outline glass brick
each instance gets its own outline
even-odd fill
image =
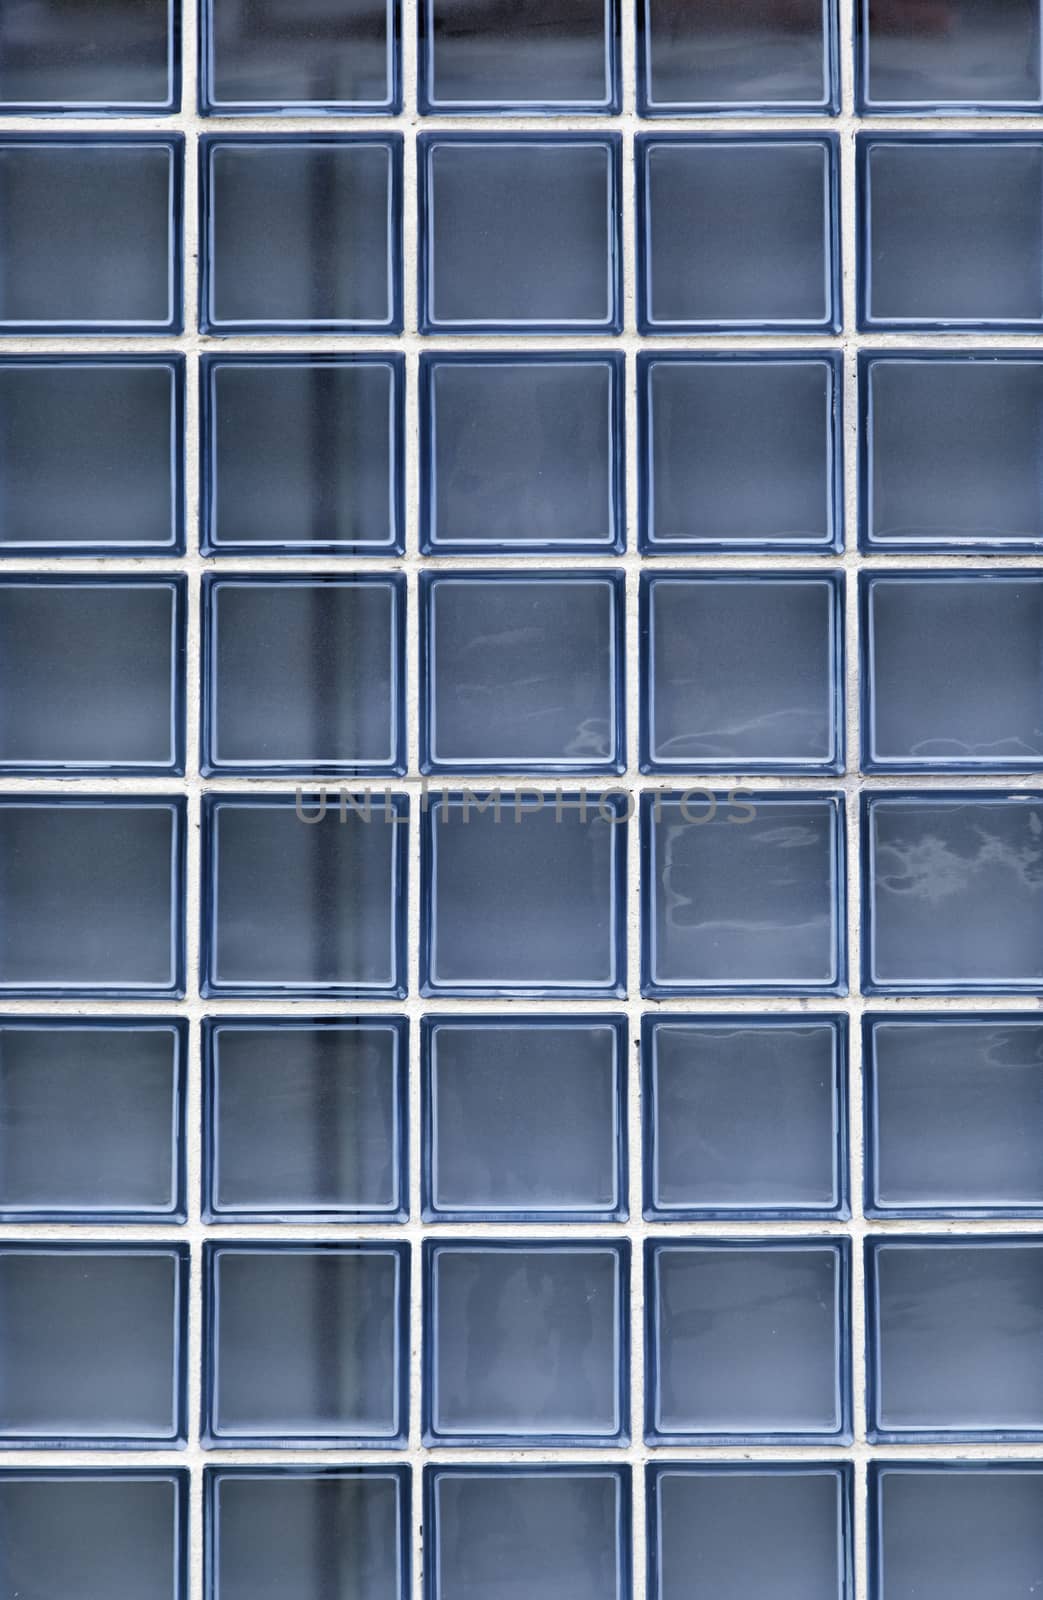
[[[398,0],[203,0],[201,15],[200,111],[204,114],[392,114],[401,108],[400,14]]]
[[[0,24],[0,114],[51,115],[64,112],[85,115],[159,114],[180,109],[180,18],[174,0],[34,0],[30,5],[11,4]]]
[[[641,116],[658,116],[737,112],[756,114],[835,112],[839,106],[839,78],[837,52],[837,20],[833,0],[791,0],[784,8],[774,4],[735,6],[727,0],[642,0],[637,15],[639,61],[638,98]]]
[[[943,9],[859,0],[856,10],[858,33],[858,107],[863,113],[910,115],[957,110],[961,113],[1009,111],[1038,112],[1043,101],[1039,0],[947,0]]]
[[[574,112],[617,112],[620,105],[618,48],[619,18],[617,0],[572,0],[564,7],[556,0],[532,0],[523,7],[504,7],[491,0],[423,0],[420,9],[420,111],[448,115],[475,112],[519,111],[528,114]]]

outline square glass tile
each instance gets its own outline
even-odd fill
[[[406,1157],[406,1089],[408,1029],[404,1019],[209,1019],[204,1023],[206,1168],[203,1207],[210,1221],[339,1219],[397,1221],[408,1215],[408,1173]]]
[[[624,542],[623,423],[623,362],[618,352],[593,355],[486,357],[454,354],[420,356],[421,489],[421,551],[426,554],[481,555],[573,552],[587,554],[618,553]]]
[[[838,772],[843,767],[843,577],[837,575],[655,572],[641,576],[642,695],[642,769],[646,771],[771,771]]]
[[[842,545],[840,420],[841,400],[840,370],[836,356],[735,356],[644,353],[638,356],[638,416],[641,441],[639,519],[640,546],[645,555],[758,550],[774,554],[792,550],[828,554]]]
[[[646,1435],[649,1443],[750,1442],[846,1442],[851,1427],[849,1241],[844,1238],[646,1242],[646,1344],[649,1366],[646,1382]]]
[[[528,0],[524,6],[505,6],[489,0],[420,0],[419,100],[421,112],[446,115],[516,111],[524,114],[619,111],[619,0]]]
[[[60,1245],[6,1242],[0,1248],[0,1438],[7,1447],[168,1447],[183,1443],[186,1430],[185,1370],[187,1321],[188,1245],[108,1244]]]
[[[480,1018],[457,1015],[424,1018],[422,1042],[423,1148],[423,1201],[425,1217],[434,1220],[616,1219],[626,1216],[626,1026],[623,1017],[578,1017]]]
[[[401,107],[400,19],[399,0],[201,0],[200,109],[202,114],[391,114]]]
[[[851,1464],[774,1464],[758,1466],[728,1463],[721,1465],[649,1465],[647,1473],[649,1572],[649,1600],[687,1600],[700,1593],[719,1600],[852,1600],[853,1474]]]
[[[122,116],[177,111],[180,92],[180,21],[175,0],[37,0],[29,4],[10,4],[0,25],[0,114],[51,115],[62,112],[91,116],[113,112]]]
[[[1038,990],[1043,979],[1043,796],[997,793],[935,793],[874,793],[863,795],[863,860],[864,878],[863,989],[869,993],[1000,993]]]
[[[944,9],[916,5],[874,4],[874,0],[857,0],[858,56],[858,107],[863,113],[907,116],[938,112],[966,113],[1007,111],[1038,112],[1042,102],[1040,0],[947,0]]]
[[[623,661],[624,587],[622,572],[556,572],[530,576],[513,573],[424,573],[421,578],[421,654],[423,678],[421,745],[421,771],[622,771],[624,766]]]
[[[210,773],[288,772],[401,774],[405,768],[405,579],[400,573],[383,576],[269,578],[207,575],[204,581],[205,650],[204,771]],[[2,649],[2,606],[0,602],[0,653]]]
[[[735,112],[758,114],[806,113],[836,111],[840,94],[834,0],[788,0],[787,5],[735,5],[729,0],[639,0],[637,18],[639,111],[644,117]]]
[[[328,332],[398,333],[402,318],[401,210],[402,206],[402,135],[248,135],[205,136],[200,145],[202,240],[200,323],[205,332]]]
[[[183,136],[8,134],[0,137],[0,332],[8,334],[112,333],[179,333],[184,323],[181,301],[181,223]]]
[[[425,1440],[438,1445],[618,1445],[627,1441],[629,1246],[626,1241],[426,1241],[424,1247]]]
[[[319,554],[393,556],[402,553],[404,533],[404,361],[401,356],[202,356],[201,400],[204,422],[202,545],[205,554],[259,555]]]
[[[846,1019],[840,1018],[737,1016],[699,1018],[645,1016],[642,1033],[645,1174],[644,1193],[645,1216],[656,1221],[706,1217],[847,1216]]]
[[[204,1424],[210,1446],[256,1445],[329,1447],[336,1442],[374,1448],[403,1444],[408,1426],[408,1389],[404,1378],[408,1346],[409,1260],[405,1245],[384,1242],[369,1244],[206,1244],[205,1253],[206,1330]]]
[[[866,1243],[868,1387],[867,1418],[871,1440],[1035,1439],[1043,1437],[1043,1365],[1039,1358],[1043,1327],[1043,1236],[1024,1234],[1017,1237],[871,1237]]]
[[[436,1467],[425,1468],[425,1528],[430,1556],[425,1571],[425,1600],[506,1600],[522,1595],[540,1596],[542,1600],[626,1600],[630,1593],[630,1482],[623,1469],[589,1466]]]
[[[526,134],[506,135],[429,134],[419,138],[421,332],[606,333],[621,331],[621,148],[619,135]]]
[[[410,1571],[410,1476],[408,1467],[297,1467],[207,1468],[204,1477],[208,1539],[205,1600],[306,1600],[408,1600]]]
[[[638,137],[637,158],[639,267],[638,326],[646,334],[699,331],[762,332],[831,331],[839,325],[839,243],[837,239],[837,150],[834,136],[776,135],[757,137],[646,134]]]
[[[185,1217],[184,1166],[185,1080],[189,1028],[186,1020],[136,1019],[80,1020],[22,1016],[0,1023],[0,1219],[10,1222],[39,1220],[178,1221]]]

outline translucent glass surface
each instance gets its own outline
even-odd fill
[[[0,112],[38,114],[67,111],[93,115],[114,111],[122,115],[174,111],[179,85],[179,38],[177,6],[167,0],[35,0],[6,7],[0,30]]]
[[[727,0],[642,0],[638,13],[640,61],[639,99],[644,115],[747,110],[752,112],[821,111],[835,107],[837,92],[833,39],[834,9],[829,0],[789,0],[785,6],[769,3],[736,5]]]
[[[944,7],[858,0],[860,103],[867,112],[907,115],[957,107],[962,111],[1037,110],[1043,97],[1039,0],[946,0]]]
[[[524,6],[506,7],[493,0],[423,0],[421,11],[421,109],[445,114],[516,109],[528,112],[580,110],[608,112],[618,108],[618,15],[615,0],[572,0],[565,8],[555,0],[532,0]]]
[[[203,0],[202,111],[222,114],[291,111],[301,114],[328,111],[340,113],[393,112],[400,101],[397,54],[399,20],[397,0]]]
[[[869,1464],[871,1600],[977,1600],[985,1593],[993,1600],[1020,1600],[1036,1587],[1043,1554],[1043,1477],[1038,1466],[1027,1463],[950,1463],[903,1465],[891,1461]]]

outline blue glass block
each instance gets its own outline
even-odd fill
[[[1043,795],[941,792],[863,795],[863,988],[866,993],[1000,993],[1038,990],[1043,982]]]
[[[207,1600],[310,1600],[409,1600],[411,1567],[410,1478],[409,1467],[268,1467],[208,1468],[204,1471],[204,1506],[206,1531],[204,1593]]]
[[[866,1141],[865,1212],[872,1216],[982,1216],[1043,1215],[1043,1025],[1023,1016],[998,1013],[979,1018],[919,1013],[914,1016],[869,1015],[863,1022]]]
[[[626,1022],[619,1016],[450,1017],[425,1017],[422,1028],[423,1163],[422,1184],[424,1216],[429,1220],[596,1220],[626,1217]]]
[[[839,109],[839,72],[836,7],[832,0],[797,0],[782,7],[774,3],[738,6],[726,0],[642,0],[637,9],[639,114],[646,117],[737,112],[760,114],[835,112]]]
[[[1038,465],[1039,438],[1043,435],[1043,364],[1030,354],[995,353],[947,356],[932,352],[881,355],[866,352],[860,357],[861,465],[860,544],[868,552],[1033,549],[1043,546],[1043,494]]]
[[[202,114],[393,114],[401,109],[400,11],[396,0],[249,0],[201,0],[200,109]]]
[[[203,771],[211,774],[277,772],[401,774],[405,769],[405,579],[403,575],[335,577],[326,575],[278,577],[204,576],[204,644]]]
[[[1043,326],[1043,215],[1037,202],[1043,179],[1043,140],[1021,135],[858,135],[860,236],[859,327],[865,329],[933,328],[1034,331]]]
[[[1043,1555],[1043,1471],[1039,1464],[1020,1461],[940,1462],[877,1461],[869,1463],[869,1593],[872,1600],[981,1600],[1020,1600],[1036,1591]]]
[[[180,109],[180,16],[172,0],[36,0],[30,5],[10,5],[0,23],[0,114],[156,114]]]
[[[398,354],[374,356],[202,356],[203,464],[202,547],[205,554],[318,554],[394,556],[404,549],[404,361]]]
[[[623,657],[624,574],[606,571],[558,572],[525,575],[503,572],[422,574],[421,579],[421,771],[621,772],[625,765]]]
[[[201,264],[200,327],[208,332],[321,332],[398,333],[402,326],[401,212],[403,147],[401,134],[249,135],[205,136],[200,145]]]
[[[264,1244],[205,1244],[204,1429],[208,1447],[257,1445],[329,1447],[337,1442],[375,1449],[404,1444],[408,1428],[409,1258],[407,1245],[388,1242],[360,1244]]]
[[[405,934],[408,798],[400,794],[320,790],[319,795],[209,796],[204,799],[204,913],[201,987],[206,995],[323,995],[401,997],[405,992]]]
[[[186,1021],[137,1018],[71,1020],[28,1016],[8,1017],[0,1026],[0,1221],[58,1220],[104,1221],[182,1221],[185,1216],[185,1077],[188,1040]]]
[[[619,553],[625,541],[623,466],[623,360],[617,353],[598,354],[481,356],[454,354],[420,356],[421,550],[427,554]]]
[[[867,1426],[870,1440],[1043,1439],[1043,1363],[1039,1362],[1043,1332],[1043,1236],[1023,1234],[1009,1237],[907,1236],[903,1238],[870,1237],[865,1246],[867,1313]]]
[[[1043,768],[1043,576],[962,570],[958,573],[862,574],[860,588],[862,631],[863,771],[946,771],[957,772],[1031,770]]]
[[[0,772],[75,775],[86,773],[178,774],[184,770],[185,581],[184,577],[50,580],[37,575],[0,580],[0,673],[6,692],[0,705]]]
[[[756,1217],[844,1217],[848,1216],[847,1130],[847,1028],[843,1017],[715,1016],[700,1019],[649,1015],[642,1022],[642,1073],[644,1112],[644,1216],[654,1220]]]
[[[859,0],[856,10],[858,36],[857,59],[857,104],[861,113],[914,115],[957,110],[962,113],[1009,111],[1038,112],[1042,102],[1040,0],[947,0],[943,7],[891,4],[879,5],[873,0]]]
[[[419,274],[421,332],[610,333],[621,331],[621,148],[619,135],[529,134],[476,135],[438,133],[419,137],[421,256]]]
[[[522,7],[505,7],[489,0],[422,0],[420,7],[419,102],[421,113],[446,115],[516,111],[530,114],[567,112],[614,113],[620,109],[618,42],[620,22],[618,0],[573,0],[564,8],[555,0],[537,0]]]
[[[827,554],[843,546],[841,418],[841,374],[838,356],[826,353],[797,357],[775,354],[753,356],[658,354],[638,356],[639,490],[639,540],[643,554],[796,550]]]
[[[0,555],[179,554],[184,544],[183,467],[184,360],[179,355],[154,358],[132,356],[66,357],[7,357],[0,361]]]
[[[843,640],[844,582],[842,574],[770,573],[670,573],[644,574],[641,581],[641,763],[643,771],[841,772],[844,764],[843,703]]]
[[[55,1244],[7,1242],[0,1246],[0,1438],[7,1449],[25,1447],[166,1448],[184,1443],[187,1425],[184,1363],[187,1345],[188,1246],[179,1244]]]
[[[835,331],[839,326],[838,152],[835,137],[779,134],[756,136],[647,134],[637,139],[638,235],[638,330],[650,334],[695,331],[766,332]]]
[[[631,1593],[630,1522],[630,1481],[628,1468],[570,1465],[469,1467],[433,1466],[425,1468],[425,1600],[509,1600],[522,1595],[541,1596],[545,1600],[627,1600]]]
[[[516,1447],[520,1445],[622,1445],[628,1442],[629,1242],[604,1240],[428,1241],[424,1245],[424,1434],[426,1444]]]
[[[183,135],[64,135],[32,133],[0,136],[0,331],[10,334],[100,333],[141,334],[179,333],[182,327],[181,244],[184,143]]]
[[[843,796],[803,792],[769,793],[735,789],[726,794],[692,788],[642,796],[642,993],[650,996],[697,993],[846,993]]]
[[[184,991],[184,918],[183,889],[185,800],[176,796],[8,795],[0,796],[0,992],[7,996],[170,998]]]
[[[843,1237],[798,1239],[646,1241],[646,1436],[649,1443],[846,1443],[851,1433],[850,1352],[850,1241]]]
[[[649,1600],[685,1600],[700,1594],[723,1600],[853,1600],[853,1469],[850,1463],[767,1463],[757,1466],[730,1462],[710,1465],[672,1463],[647,1466]]]
[[[408,1213],[407,1114],[406,1097],[408,1026],[404,1019],[220,1018],[204,1020],[204,1213],[210,1221],[403,1220]]]
[[[421,993],[426,995],[523,996],[622,996],[626,984],[625,862],[628,798],[620,793],[589,794],[585,791],[542,796],[533,790],[505,791],[497,789],[444,794],[430,803],[423,819],[422,858]]]
[[[126,1467],[107,1471],[60,1468],[30,1471],[6,1471],[0,1475],[0,1593],[6,1597],[39,1596],[41,1600],[91,1600],[186,1600],[188,1588],[189,1473],[184,1470],[145,1471]]]

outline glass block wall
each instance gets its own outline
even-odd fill
[[[0,38],[0,1600],[889,1600],[1024,1600],[1043,1569],[1043,674],[1043,86],[1039,0],[621,0],[200,0],[8,0]]]

